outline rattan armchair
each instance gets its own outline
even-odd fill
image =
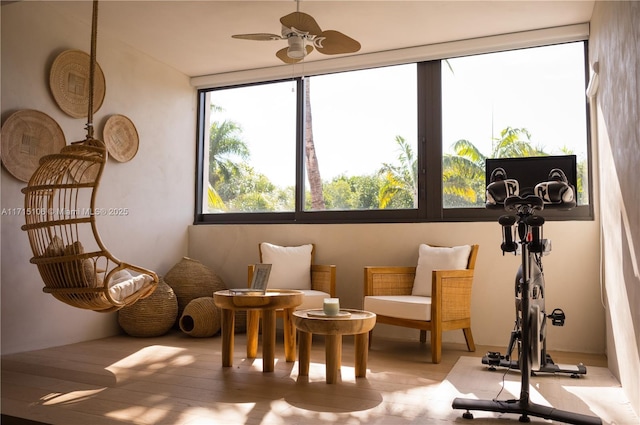
[[[469,351],[476,351],[471,330],[471,297],[474,269],[479,247],[472,244],[466,269],[458,270],[433,270],[432,275],[431,297],[412,295],[412,290],[416,273],[416,267],[364,267],[364,309],[377,314],[377,323],[381,323],[412,328],[420,330],[420,342],[426,342],[426,331],[430,332],[431,341],[432,363],[441,362],[442,340],[442,332],[462,328]]]
[[[303,303],[296,308],[300,309],[317,308],[322,308],[323,298],[336,297],[336,265],[322,265],[314,264],[315,250],[315,245],[311,243],[310,276],[311,284],[310,289],[287,287],[287,289],[294,289],[301,290],[305,295]],[[255,266],[252,264],[248,266],[248,285],[250,287]],[[263,257],[262,244],[258,244],[259,254],[259,259],[262,263]],[[278,287],[278,283],[270,280],[269,284],[269,288]],[[278,317],[282,317],[282,311],[276,311]]]

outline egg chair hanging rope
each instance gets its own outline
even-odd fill
[[[89,84],[90,90],[88,98],[88,110],[86,130],[87,130],[87,139],[92,139],[94,134],[93,121],[93,108],[95,84],[95,71],[97,59],[96,60],[97,40],[98,7],[98,0],[94,0],[93,3],[92,20],[91,43],[89,75]]]
[[[44,156],[28,184],[22,191],[25,195],[26,224],[21,227],[27,233],[33,254],[30,262],[36,265],[45,285],[43,291],[52,295],[58,300],[75,307],[101,312],[115,311],[150,295],[158,285],[158,277],[154,272],[119,260],[106,249],[97,230],[96,217],[118,214],[118,209],[96,208],[96,196],[107,158],[107,152],[104,142],[94,138],[93,121],[93,81],[96,63],[97,0],[93,4],[91,53],[87,131],[86,139],[64,147],[60,153]]]

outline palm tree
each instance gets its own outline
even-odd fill
[[[240,134],[242,130],[238,123],[231,121],[225,120],[221,122],[215,121],[211,123],[209,134],[209,177],[208,196],[209,206],[216,209],[224,209],[224,203],[217,190],[218,185],[222,182],[227,182],[241,175],[241,164],[250,157],[250,152],[248,147],[245,142],[241,139]],[[215,105],[211,105],[212,111],[221,111],[222,109]]]
[[[208,182],[207,197],[209,211],[214,210],[221,210],[219,211],[228,210],[224,202],[216,189]]]
[[[485,159],[490,158],[504,158],[538,156],[543,156],[547,155],[541,148],[532,146],[531,135],[527,129],[507,127],[500,132],[500,137],[492,139],[492,150],[489,156],[485,156],[474,144],[464,139],[459,140],[453,144],[452,149],[454,154],[443,154],[443,203],[448,207],[482,205],[484,201],[485,183]]]
[[[238,173],[240,168],[240,160],[247,160],[250,156],[250,152],[248,146],[239,136],[241,128],[236,122],[226,120],[222,122],[213,122],[210,127],[209,162],[209,177],[211,184],[215,187],[216,183],[222,180],[228,180]]]
[[[578,204],[581,205],[588,204],[588,194],[587,163],[585,159],[577,161],[577,170],[576,193]],[[567,146],[563,146],[560,150],[563,155],[575,155],[574,151]]]
[[[400,153],[398,157],[399,165],[384,163],[379,173],[383,176],[383,183],[379,192],[379,208],[386,208],[401,195],[409,196],[413,203],[413,208],[417,208],[418,192],[418,175],[417,158],[410,144],[401,136],[396,136],[395,140],[398,145]]]
[[[310,95],[310,79],[306,78],[304,82],[305,92],[305,155],[307,174],[310,187],[311,201],[311,208],[314,210],[324,210],[326,207],[323,192],[323,186],[314,142]]]

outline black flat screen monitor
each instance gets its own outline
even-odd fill
[[[493,171],[497,168],[501,168],[505,170],[507,179],[516,179],[519,183],[520,191],[520,195],[524,195],[532,193],[534,186],[539,183],[549,181],[549,173],[553,168],[561,169],[565,174],[569,184],[576,188],[577,186],[577,164],[575,155],[563,155],[561,156],[543,156],[511,158],[494,158],[486,159],[486,184],[490,184],[490,177]]]

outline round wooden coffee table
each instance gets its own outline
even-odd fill
[[[252,294],[238,294],[228,290],[214,292],[214,302],[222,311],[222,359],[223,367],[231,367],[233,363],[235,316],[235,310],[247,310],[247,358],[255,358],[257,354],[259,321],[262,312],[263,330],[263,372],[273,372],[275,359],[276,321],[276,310],[284,309],[283,319],[284,329],[285,356],[287,361],[295,361],[296,332],[291,320],[292,314],[295,307],[301,304],[304,296],[302,292],[294,290],[267,290],[265,294],[256,295]]]
[[[300,332],[299,351],[299,376],[308,376],[311,350],[312,334],[318,334],[325,335],[326,369],[326,383],[332,384],[338,381],[342,350],[342,335],[355,335],[355,377],[366,377],[369,332],[373,329],[376,322],[376,317],[375,313],[359,310],[341,309],[339,316],[327,316],[323,314],[321,309],[317,310],[301,310],[293,312],[293,323]]]

